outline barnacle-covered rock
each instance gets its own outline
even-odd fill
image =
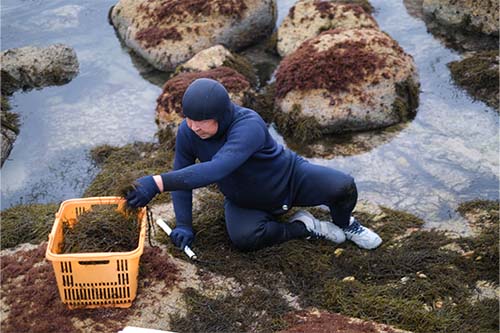
[[[287,125],[300,124],[305,120],[309,123],[309,132],[314,129],[321,134],[366,130],[385,127],[404,121],[415,114],[418,103],[419,83],[415,64],[412,57],[404,52],[397,42],[388,35],[377,29],[336,29],[323,32],[315,38],[307,40],[293,53],[283,59],[276,73],[276,104],[282,119],[293,117],[293,121],[287,120]],[[302,141],[308,141],[305,136]]]
[[[379,28],[374,18],[360,6],[356,4],[349,4],[328,0],[300,0],[291,8],[277,32],[277,51],[281,56],[285,56],[296,50],[306,39],[316,36],[323,31],[339,28]]]
[[[127,45],[158,69],[169,71],[202,50],[217,44],[223,44],[232,49],[239,49],[249,45],[271,33],[274,28],[276,17],[276,6],[274,0],[260,0],[256,1],[244,0],[150,0],[120,0],[111,12],[111,21]]]
[[[423,0],[423,11],[425,15],[438,21],[438,23],[455,28],[462,28],[468,30],[477,31],[484,34],[498,36],[499,34],[499,1],[483,0]]]
[[[168,130],[176,133],[178,124],[183,120],[182,106],[181,104],[184,93],[188,86],[195,80],[199,78],[209,78],[219,81],[227,90],[232,101],[237,104],[244,105],[248,96],[251,86],[248,80],[241,74],[231,68],[222,66],[213,69],[197,72],[188,72],[182,73],[167,81],[164,86],[162,94],[157,98],[156,116],[156,120],[160,130]]]

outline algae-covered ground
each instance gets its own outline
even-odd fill
[[[141,261],[140,289],[132,307],[128,309],[109,309],[68,311],[59,301],[53,273],[49,264],[43,260],[45,244],[14,254],[8,250],[2,252],[3,332],[18,332],[23,329],[33,332],[43,332],[58,325],[61,331],[94,331],[113,332],[127,325],[186,332],[273,332],[292,328],[296,324],[291,315],[312,309],[373,321],[416,332],[498,332],[498,259],[499,216],[498,202],[482,201],[464,203],[459,210],[476,227],[477,235],[465,238],[420,228],[425,221],[409,214],[384,208],[356,212],[357,217],[376,230],[385,242],[375,251],[361,250],[349,242],[336,246],[324,240],[296,240],[254,252],[240,252],[231,245],[224,226],[221,194],[212,190],[199,197],[194,222],[196,240],[193,247],[200,259],[199,263],[192,263],[166,239],[163,233],[158,233],[154,248],[147,247]],[[328,219],[327,212],[313,208],[314,215]],[[40,305],[34,301],[33,293],[37,294]],[[47,320],[49,315],[58,319],[52,322]]]

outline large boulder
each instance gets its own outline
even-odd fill
[[[285,56],[296,50],[306,39],[314,37],[323,31],[339,28],[349,29],[356,28],[379,28],[373,17],[360,6],[355,4],[338,3],[333,0],[300,0],[290,9],[288,14],[283,21],[277,32],[277,51],[281,56]]]
[[[187,87],[195,80],[199,78],[209,78],[219,81],[227,90],[232,101],[237,104],[244,105],[248,96],[251,86],[246,77],[231,68],[222,66],[217,68],[198,72],[184,72],[167,81],[164,86],[162,94],[157,98],[156,117],[156,121],[160,130],[166,130],[171,133],[176,133],[177,127],[184,118],[182,111],[182,98]]]
[[[54,85],[61,85],[68,82],[76,76],[79,70],[79,65],[75,51],[71,47],[61,44],[56,44],[44,48],[31,46],[11,49],[4,51],[0,54],[1,73],[2,81],[2,93],[9,95],[20,89],[26,89],[39,88]]]
[[[299,138],[306,140],[309,133],[338,133],[382,128],[405,120],[414,115],[418,104],[418,77],[414,61],[389,35],[376,29],[337,29],[323,32],[315,38],[307,40],[293,53],[283,59],[276,73],[276,99],[277,111],[283,115],[281,122],[290,127],[289,132],[298,134]],[[300,124],[298,128],[293,128],[294,124]]]
[[[168,71],[172,70],[181,63],[189,59],[195,54],[202,50],[218,44],[223,44],[232,49],[239,49],[245,47],[270,34],[274,28],[276,19],[276,5],[274,0],[195,0],[191,1],[179,0],[120,0],[111,12],[111,21],[126,44],[158,69]]]
[[[484,34],[498,36],[499,34],[499,1],[483,0],[423,0],[423,10],[424,14],[435,19],[441,24],[455,28],[463,28],[467,30],[471,30],[480,32]]]

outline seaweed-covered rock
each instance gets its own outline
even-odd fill
[[[1,110],[0,108],[1,116],[1,164],[3,167],[3,164],[9,155],[12,149],[14,143],[19,133],[19,122],[18,115],[14,113],[10,112],[10,105],[6,97],[1,96]]]
[[[228,49],[221,45],[215,45],[215,46],[202,50],[185,63],[177,67],[176,71],[177,73],[184,72],[197,72],[211,70],[223,66],[231,68],[235,70],[246,77],[253,86],[255,86],[257,82],[257,77],[251,63],[243,57],[239,55],[231,53]]]
[[[474,97],[484,102],[498,111],[499,105],[499,52],[498,51],[489,51],[470,54],[460,61],[455,61],[448,64],[453,78],[457,84],[463,87]]]
[[[209,78],[219,81],[227,90],[232,101],[237,104],[242,105],[246,104],[246,100],[251,87],[251,85],[247,78],[232,68],[222,66],[210,70],[191,73],[187,72],[179,74],[165,83],[162,94],[157,98],[156,116],[156,120],[160,130],[167,129],[176,132],[178,126],[184,117],[182,113],[182,106],[181,104],[183,95],[188,86],[195,80],[199,78]]]
[[[293,117],[295,121],[287,121],[288,124],[299,123],[304,119],[309,120],[311,130],[318,130],[322,133],[335,133],[382,128],[405,120],[414,115],[418,104],[419,83],[415,64],[412,57],[404,52],[397,42],[385,33],[375,29],[336,29],[323,32],[318,36],[305,42],[293,53],[283,59],[276,73],[276,104],[279,112],[286,117]]]
[[[79,65],[75,51],[71,47],[61,44],[55,44],[44,48],[31,46],[11,49],[4,51],[0,54],[2,85],[2,93],[7,94],[11,94],[17,90],[22,89],[26,89],[39,88],[52,85],[61,85],[67,83],[76,76],[79,70]]]
[[[499,1],[483,0],[423,0],[423,8],[424,14],[436,20],[441,24],[455,28],[462,28],[468,30],[477,31],[485,34],[499,36]]]
[[[276,17],[276,6],[274,0],[261,0],[257,1],[243,0],[169,0],[165,1],[153,0],[120,0],[111,12],[111,21],[126,44],[158,69],[167,71],[172,70],[179,64],[189,59],[198,52],[216,44],[223,44],[232,49],[241,49],[270,34],[274,28]]]
[[[323,31],[339,28],[351,29],[352,28],[378,28],[376,21],[361,6],[354,4],[335,3],[335,1],[301,0],[296,3],[290,10],[277,32],[277,51],[282,56],[286,56],[294,51],[307,39],[316,36]]]

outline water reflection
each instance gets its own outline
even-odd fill
[[[123,48],[107,20],[108,9],[117,1],[25,1],[6,0],[1,3],[2,49],[30,45],[46,45],[57,42],[64,42],[74,47],[80,62],[80,74],[68,85],[15,94],[13,98],[14,112],[21,114],[21,132],[10,157],[2,169],[2,209],[20,201],[49,202],[80,196],[97,171],[87,157],[90,147],[104,143],[121,145],[134,141],[153,141],[156,130],[154,119],[155,100],[161,92],[162,77],[144,67]],[[453,85],[446,63],[460,58],[459,54],[447,49],[427,31],[424,22],[409,15],[401,1],[372,0],[376,18],[381,28],[398,41],[403,48],[415,58],[421,81],[420,107],[414,120],[394,130],[358,134],[347,140],[350,145],[338,139],[326,143],[322,157],[310,158],[314,162],[343,170],[356,176],[361,199],[414,213],[425,219],[430,227],[445,226],[465,231],[465,222],[454,212],[459,202],[478,198],[498,200],[498,114],[481,102],[475,102],[464,92]],[[282,21],[294,1],[279,1],[278,6],[278,25]],[[54,24],[43,17],[54,15]],[[319,147],[308,147],[316,152]],[[271,131],[280,140],[279,134]]]
[[[108,10],[116,1],[23,1],[5,0],[1,4],[2,49],[32,45],[43,46],[59,42],[70,45],[75,49],[80,65],[80,74],[67,85],[17,93],[12,98],[13,111],[19,114],[21,119],[21,131],[10,155],[2,169],[2,209],[21,202],[44,202],[57,201],[80,196],[97,172],[87,155],[90,148],[102,144],[122,145],[134,141],[153,141],[155,132],[154,113],[155,100],[162,89],[143,79],[133,65],[127,51],[122,49],[112,26],[107,23]]]

